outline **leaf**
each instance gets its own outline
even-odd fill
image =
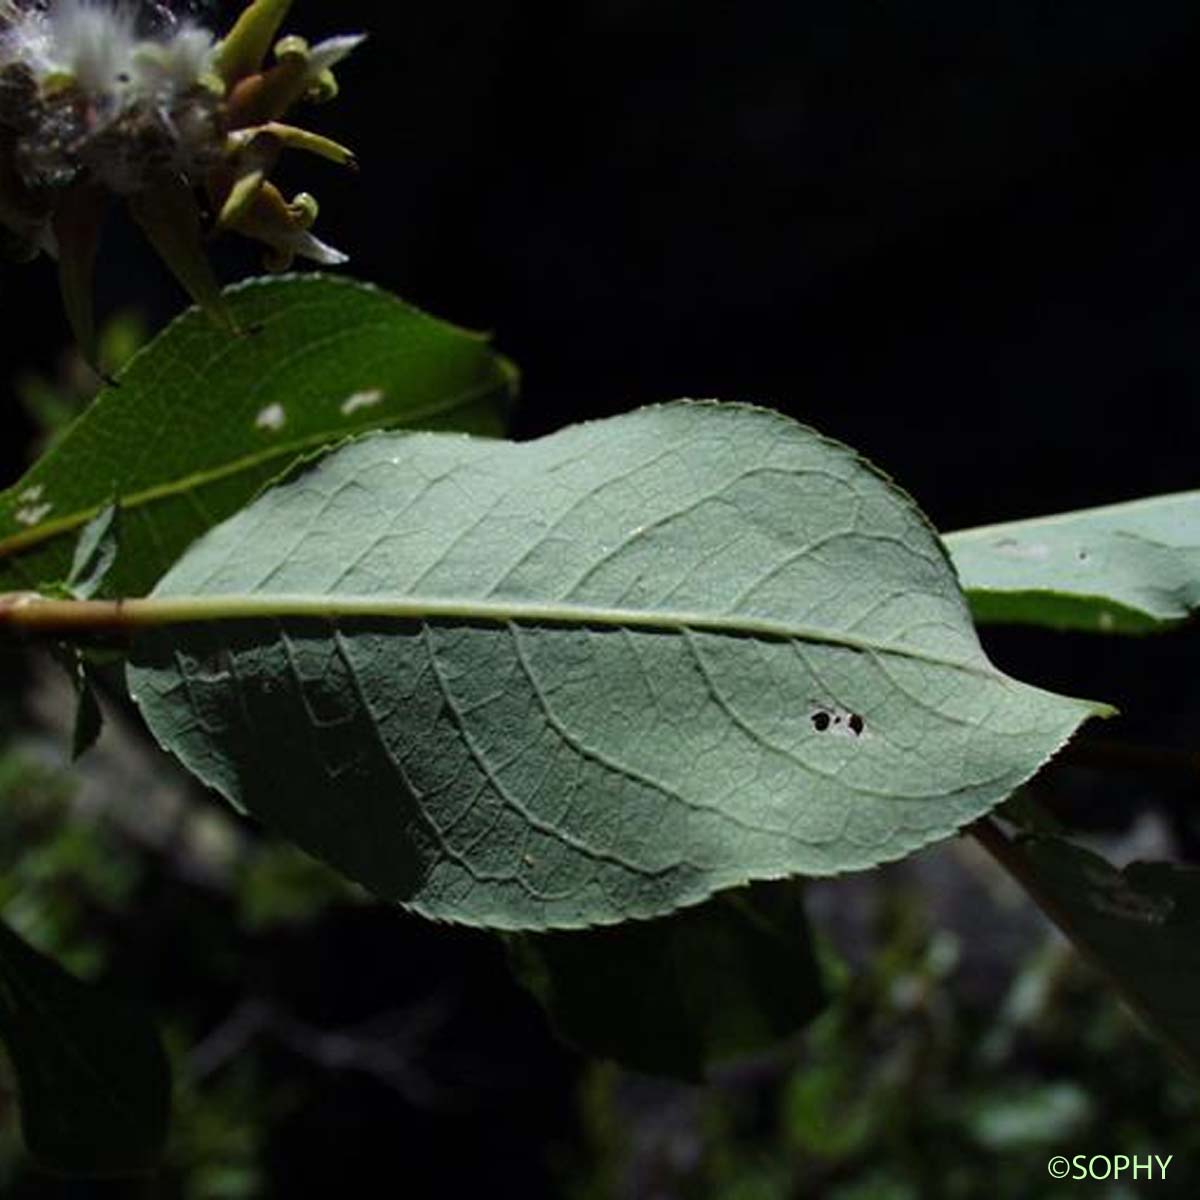
[[[84,651],[77,646],[61,643],[51,647],[51,655],[66,672],[76,695],[75,714],[72,727],[71,756],[73,761],[79,758],[97,742],[103,727],[103,716],[95,690],[94,682],[88,670]]]
[[[89,599],[96,595],[116,559],[119,536],[119,510],[115,504],[109,504],[85,525],[79,536],[65,582],[42,588],[44,592],[67,599]],[[102,730],[103,716],[85,658],[84,649],[67,643],[60,643],[51,647],[51,654],[66,672],[76,693],[76,709],[73,724],[71,755],[75,761],[96,743]]]
[[[229,309],[205,250],[200,209],[192,186],[180,174],[169,169],[158,172],[146,185],[128,197],[129,212],[192,301],[207,315],[211,322],[227,335],[236,335],[244,331],[236,317]],[[83,343],[85,354],[89,351],[88,343]],[[89,354],[89,361],[94,362],[94,354]]]
[[[825,997],[805,915],[801,887],[794,883],[769,883],[721,894],[694,908],[649,922],[629,922],[612,928],[513,937],[509,949],[519,974],[546,1008],[560,1036],[584,1051],[641,1071],[699,1081],[711,1067],[729,1059],[765,1049],[795,1034],[824,1007]]]
[[[849,450],[779,415],[747,407],[682,402],[575,427],[524,445],[434,434],[365,438],[303,468],[193,547],[147,600],[126,603],[120,621],[157,624],[134,644],[130,686],[157,738],[212,787],[369,888],[434,917],[509,929],[569,928],[658,916],[753,879],[840,873],[904,856],[983,814],[1033,773],[1098,706],[1016,683],[987,662],[941,543],[911,501]],[[32,610],[9,606],[10,621],[25,620]]]
[[[978,528],[947,535],[944,539],[978,621],[1027,623],[1061,629],[1129,633],[1148,632],[1180,623],[1200,606],[1200,492],[1186,492],[1054,516]]]
[[[1017,839],[1001,859],[1085,956],[1111,980],[1151,1034],[1162,1040],[1193,1073],[1200,1069],[1200,1019],[1195,1000],[1200,991],[1200,869],[1164,863],[1134,863],[1119,871],[1100,856],[1056,837],[1036,836]]]
[[[110,504],[85,525],[76,544],[65,585],[75,598],[88,599],[96,595],[116,560],[119,541],[119,510],[116,504]]]
[[[72,760],[77,760],[97,742],[103,727],[103,717],[93,685],[81,661],[78,668],[77,685],[77,704],[75,718],[73,723],[71,752]]]
[[[95,327],[93,300],[94,268],[103,222],[109,206],[109,197],[106,190],[87,180],[77,182],[63,191],[53,216],[53,232],[56,245],[60,288],[67,317],[85,362],[95,370],[99,370],[99,351]]]
[[[70,1175],[118,1175],[139,1173],[155,1168],[166,1142],[171,1082],[166,1058],[154,1027],[136,1005],[107,989],[78,981],[0,922],[0,1032],[7,1046],[17,1079],[23,1132],[29,1152],[47,1169]]]
[[[30,588],[66,577],[78,532],[119,493],[122,521],[120,554],[104,582],[103,595],[141,595],[197,536],[244,505],[263,485],[303,455],[366,429],[405,425],[497,433],[515,380],[514,369],[479,337],[428,317],[378,289],[350,281],[307,275],[248,282],[225,292],[229,308],[240,327],[258,331],[231,337],[194,309],[183,315],[129,362],[116,387],[107,387],[65,436],[13,487],[0,494],[0,589]]]

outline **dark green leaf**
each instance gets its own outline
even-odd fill
[[[1119,871],[1098,855],[1057,838],[1038,836],[1021,839],[1010,847],[1018,867],[1013,872],[1077,946],[1115,985],[1152,1034],[1163,1040],[1192,1071],[1200,1070],[1200,1013],[1195,1000],[1200,991],[1200,869],[1163,863],[1135,863]]]
[[[221,290],[204,246],[201,216],[193,188],[174,171],[166,170],[128,197],[129,212],[194,303],[202,309],[213,323],[229,334],[243,330]],[[69,294],[64,288],[70,314]]]
[[[233,337],[195,309],[185,314],[136,355],[119,376],[119,386],[105,388],[77,423],[17,484],[0,495],[0,590],[26,589],[65,578],[79,531],[119,493],[122,512],[121,551],[102,588],[104,595],[135,595],[145,592],[195,537],[240,508],[267,482],[299,458],[356,432],[400,425],[497,433],[515,381],[514,370],[479,337],[430,318],[381,291],[352,281],[309,275],[250,282],[227,290],[228,307],[245,334]]]
[[[75,692],[76,698],[76,708],[72,731],[71,758],[77,759],[95,744],[102,729],[103,718],[87,663],[90,652],[68,643],[58,643],[50,647],[51,656],[65,671]]]
[[[136,1004],[104,988],[78,981],[0,922],[0,1028],[17,1076],[23,1133],[30,1153],[47,1169],[70,1175],[123,1175],[153,1170],[162,1153],[169,1119],[170,1081],[166,1058],[152,1023]]]
[[[195,545],[148,599],[124,606],[122,620],[158,624],[135,644],[129,684],[156,736],[206,782],[367,887],[436,917],[501,928],[572,928],[663,915],[754,879],[839,873],[900,857],[978,818],[1030,776],[1087,717],[1106,709],[1016,683],[987,662],[943,547],[911,500],[850,451],[776,414],[750,407],[682,402],[580,426],[522,445],[434,433],[367,437],[300,471]]]
[[[1200,492],[1189,492],[1042,518],[978,528],[947,535],[945,539],[976,618],[982,622],[1012,622],[1097,632],[1141,633],[1168,627],[1186,619],[1200,604]]]
[[[78,669],[77,704],[72,736],[72,758],[77,759],[95,744],[101,732],[103,723],[101,710],[92,683],[87,674],[86,668],[81,661]]]
[[[804,912],[801,883],[775,882],[724,893],[699,906],[650,922],[630,922],[608,929],[520,936],[511,939],[511,954],[520,976],[544,1005],[561,1036],[588,1054],[611,1059],[636,1070],[699,1081],[714,1064],[766,1049],[797,1033],[823,1006],[825,998]]]

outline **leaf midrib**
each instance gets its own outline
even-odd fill
[[[374,594],[232,593],[154,596],[111,603],[118,624],[139,627],[294,617],[332,620],[378,617],[412,621],[451,621],[508,624],[543,624],[647,629],[667,632],[706,631],[781,641],[802,641],[836,646],[862,653],[897,656],[964,671],[1002,682],[1008,678],[981,657],[978,661],[939,655],[918,647],[757,616],[667,609],[641,609],[512,599],[496,600],[450,597],[411,597]]]

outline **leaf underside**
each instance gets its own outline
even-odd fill
[[[120,550],[99,595],[139,595],[148,590],[194,538],[241,508],[261,487],[301,457],[355,433],[396,426],[455,429],[497,435],[515,383],[515,371],[478,336],[433,319],[369,285],[311,274],[252,281],[226,290],[225,299],[242,335],[231,335],[195,308],[178,319],[129,362],[115,386],[106,387],[65,436],[19,482],[0,494],[0,591],[32,588],[66,578],[83,526],[116,498],[122,510]]]
[[[946,836],[1006,797],[1100,707],[1014,682],[986,661],[943,547],[911,500],[848,449],[774,413],[743,406],[681,402],[575,427],[524,445],[429,433],[366,437],[299,471],[196,544],[155,590],[154,598],[207,597],[203,618],[149,630],[134,644],[129,686],[159,741],[226,797],[370,888],[432,917],[507,929],[573,928],[662,915],[749,880],[869,868]],[[266,615],[238,616],[238,598],[254,597]]]
[[[1189,492],[953,533],[944,537],[977,621],[1032,624],[1094,632],[1142,633],[1168,628],[1188,618],[1200,605],[1200,492]]]

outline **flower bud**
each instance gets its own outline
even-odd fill
[[[337,93],[332,68],[361,42],[361,36],[336,37],[311,45],[297,36],[278,37],[291,0],[251,0],[222,41],[190,16],[176,16],[165,4],[143,4],[140,11],[122,0],[0,0],[0,250],[24,260],[43,250],[58,258],[64,306],[88,361],[96,362],[90,283],[102,221],[112,199],[122,200],[191,297],[216,320],[233,328],[203,246],[204,237],[232,229],[265,245],[268,268],[283,269],[297,255],[328,265],[347,259],[310,233],[317,206],[305,192],[288,204],[268,177],[282,151],[296,148],[354,167],[354,154],[335,142],[280,120],[301,100],[327,100]]]

